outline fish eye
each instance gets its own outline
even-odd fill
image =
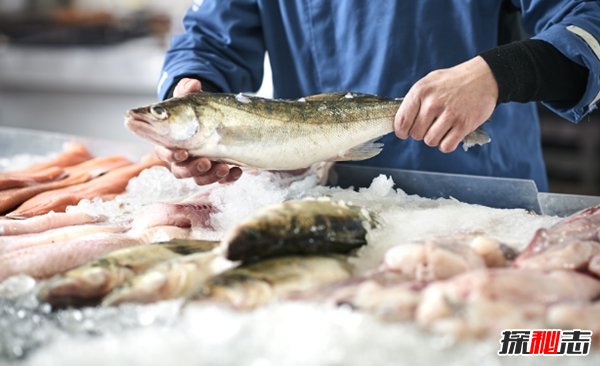
[[[166,119],[168,116],[168,114],[165,108],[161,107],[162,106],[155,105],[150,108],[150,111],[153,116],[160,119]]]

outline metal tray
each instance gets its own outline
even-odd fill
[[[396,187],[401,189],[407,193],[429,198],[454,198],[463,202],[497,208],[521,208],[545,215],[560,216],[566,216],[585,208],[600,204],[600,197],[538,192],[535,184],[532,180],[466,175],[428,172],[376,167],[369,167],[343,163],[335,165],[330,172],[329,184],[346,188],[352,186],[356,188],[368,186],[374,178],[381,174],[389,176],[394,180]]]

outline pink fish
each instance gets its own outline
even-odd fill
[[[96,217],[81,213],[59,213],[51,212],[44,215],[38,216],[23,220],[7,219],[0,220],[0,236],[6,236],[39,233],[48,230],[62,227],[93,223],[98,223],[104,221],[106,217]]]
[[[46,278],[76,267],[95,257],[100,256],[117,249],[148,243],[155,240],[156,235],[160,235],[160,241],[166,240],[187,238],[190,230],[174,227],[156,227],[137,235],[129,233],[109,232],[100,232],[59,243],[48,243],[25,247],[16,251],[12,251],[6,255],[0,255],[0,281],[17,274],[25,274],[37,278]]]
[[[139,163],[128,165],[112,170],[101,176],[88,182],[70,186],[65,188],[40,194],[25,202],[14,211],[6,216],[16,218],[26,218],[44,214],[51,211],[60,212],[64,211],[68,205],[76,205],[81,199],[92,199],[96,197],[113,194],[120,193],[124,191],[130,179],[136,176],[144,169],[157,165],[162,165],[166,164],[155,157],[150,157]]]

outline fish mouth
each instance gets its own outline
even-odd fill
[[[151,116],[145,113],[139,113],[135,110],[129,110],[125,116],[125,124],[126,128],[135,134],[152,142],[164,146],[167,142],[163,139],[169,133],[166,130],[164,134],[159,133],[159,132],[155,125],[158,121]]]

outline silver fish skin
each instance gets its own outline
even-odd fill
[[[41,301],[49,303],[54,307],[73,306],[78,306],[98,303],[108,293],[143,271],[161,262],[193,253],[210,251],[217,246],[218,242],[199,240],[174,239],[170,241],[126,248],[114,251],[90,261],[81,266],[62,274],[57,275],[42,284],[38,293],[38,297]]]
[[[165,147],[187,149],[191,155],[208,157],[215,160],[237,165],[261,169],[286,170],[305,168],[322,161],[339,161],[364,160],[375,156],[381,152],[383,145],[372,141],[393,131],[394,117],[403,99],[382,98],[372,95],[348,93],[335,93],[321,94],[293,100],[268,99],[240,94],[193,93],[182,97],[174,98],[145,107],[129,110],[126,114],[125,126],[135,134]],[[485,131],[478,129],[466,137],[464,144],[465,149],[472,145],[489,143],[490,139]]]
[[[128,279],[104,298],[102,302],[102,306],[113,306],[125,303],[150,303],[158,301],[179,298],[186,298],[194,293],[212,276],[231,267],[235,264],[226,260],[218,261],[223,258],[218,250],[195,253],[163,261]]]
[[[266,260],[234,268],[208,280],[191,299],[191,301],[214,302],[230,306],[239,309],[252,309],[278,299],[285,299],[290,296],[306,292],[314,291],[321,287],[349,278],[351,274],[351,269],[345,258],[340,256],[286,256]]]

